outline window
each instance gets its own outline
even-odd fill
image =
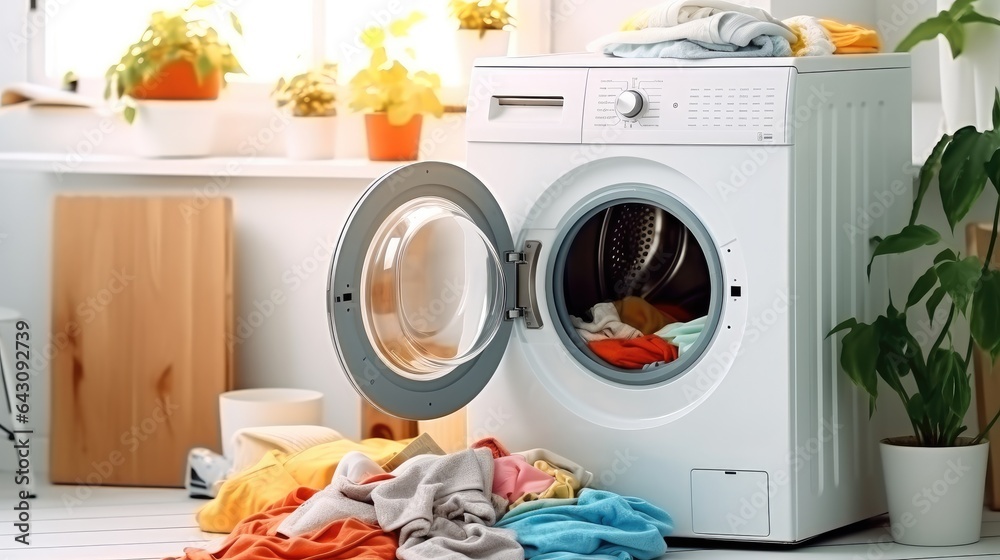
[[[413,60],[415,66],[440,73],[445,87],[458,85],[458,68],[452,40],[454,23],[449,16],[447,0],[284,0],[218,0],[219,4],[235,11],[242,21],[243,37],[232,37],[233,47],[248,75],[233,77],[233,82],[271,83],[280,76],[299,71],[323,59],[341,64],[341,81],[346,81],[367,62],[368,52],[357,38],[366,26],[383,24],[417,10],[428,18],[413,31],[411,38],[416,56]],[[34,49],[42,49],[29,64],[29,78],[41,82],[57,82],[68,70],[75,73],[85,82],[103,80],[104,71],[119,58],[124,48],[135,41],[146,25],[150,13],[159,9],[178,9],[189,4],[190,0],[37,0],[39,12],[44,13],[44,28],[32,40]],[[520,23],[511,44],[532,45],[526,52],[545,52],[538,47],[548,39],[541,31],[541,5],[550,0],[513,0],[508,4]],[[521,17],[522,12],[532,11],[527,18]]]

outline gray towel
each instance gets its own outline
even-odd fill
[[[489,449],[481,448],[423,460],[393,472],[397,478],[369,484],[355,484],[343,477],[338,477],[326,488],[309,499],[285,519],[276,532],[286,536],[297,536],[316,530],[338,519],[353,517],[370,524],[378,524],[385,532],[399,531],[399,548],[396,556],[402,560],[460,559],[519,560],[524,556],[513,532],[492,527],[506,509],[506,503],[492,496],[493,458]]]
[[[782,57],[793,56],[790,44],[783,37],[763,35],[752,39],[749,45],[742,47],[732,44],[718,44],[687,40],[669,41],[650,44],[614,44],[606,46],[605,53],[618,57],[635,58],[667,58],[690,59],[721,58],[752,57]]]

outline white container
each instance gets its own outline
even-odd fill
[[[471,90],[471,74],[475,60],[479,58],[492,57],[502,57],[508,54],[511,32],[504,30],[488,30],[481,38],[479,30],[458,29],[455,33],[455,52],[457,56],[459,83],[458,87],[454,88],[445,87],[441,93],[442,101],[450,105],[465,105]]]
[[[288,158],[298,160],[307,160],[330,159],[335,157],[336,116],[318,117],[300,117],[294,116],[290,119],[286,132],[286,147]]]
[[[322,421],[322,393],[310,390],[281,388],[263,388],[232,391],[220,394],[220,422],[224,456],[231,461],[233,460],[232,437],[238,430],[251,427],[297,425],[320,425]]]
[[[881,441],[881,453],[888,503],[892,538],[899,544],[920,546],[958,546],[974,543],[980,540],[988,451],[988,441],[973,446],[965,445],[956,447],[934,448],[890,444],[904,439]],[[967,444],[971,438],[960,438]]]
[[[218,111],[216,101],[136,100],[136,115],[133,125],[136,136],[136,150],[139,155],[146,157],[164,158],[175,157],[202,157],[210,154],[214,143]]]
[[[1000,58],[996,55],[1000,49],[1000,28],[986,24],[977,23],[965,25],[966,39],[963,54],[953,60],[948,42],[942,37],[938,37],[942,105],[945,119],[945,132],[951,133],[965,126],[973,125],[982,130],[992,129],[992,109],[994,102],[995,88],[1000,86]],[[1000,0],[978,0],[973,6],[980,14],[1000,18]],[[955,0],[937,0],[938,10],[945,10],[951,7]]]

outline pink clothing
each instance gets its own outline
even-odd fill
[[[479,440],[471,445],[470,448],[475,449],[482,448],[484,447],[490,449],[493,455],[494,459],[510,455],[509,451],[505,448],[501,442],[495,438],[491,437],[487,437]]]
[[[494,475],[492,492],[506,499],[512,503],[525,494],[534,492],[539,493],[549,488],[555,481],[554,477],[531,465],[520,455],[510,455],[494,459]]]

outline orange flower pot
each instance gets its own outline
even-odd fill
[[[213,100],[218,98],[222,82],[222,74],[219,68],[214,69],[199,82],[193,63],[182,59],[165,64],[156,75],[135,87],[131,93],[132,97],[139,99],[162,100]]]
[[[418,114],[413,116],[407,124],[400,126],[394,126],[389,123],[386,113],[372,113],[366,115],[366,125],[369,159],[376,161],[410,161],[418,159],[418,155],[422,122],[422,115]]]

